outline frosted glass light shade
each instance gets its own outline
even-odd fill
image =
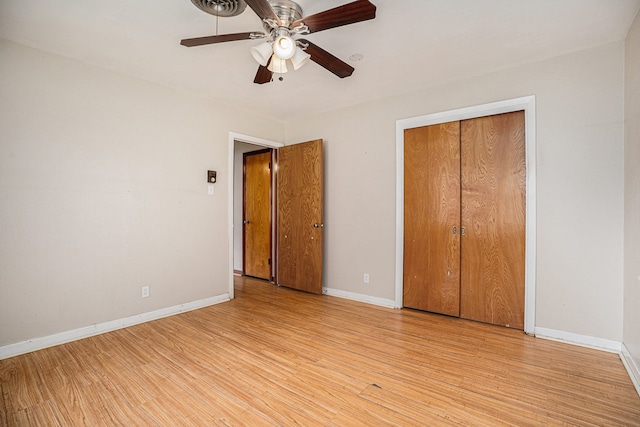
[[[276,73],[283,74],[287,72],[286,60],[280,58],[274,53],[268,66],[268,70],[274,73]]]
[[[289,36],[282,35],[277,37],[274,42],[273,49],[274,54],[280,58],[285,60],[291,58],[295,53],[296,49],[296,45],[295,40]]]
[[[272,46],[269,42],[265,42],[251,48],[251,52],[254,58],[259,64],[263,66],[267,66],[268,61],[271,56],[273,52]]]
[[[294,70],[297,70],[303,66],[310,59],[310,55],[304,51],[299,47],[296,47],[295,53],[291,60]]]

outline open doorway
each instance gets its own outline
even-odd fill
[[[279,286],[284,286],[312,293],[321,294],[323,289],[322,282],[323,224],[323,140],[319,139],[285,146],[282,144],[230,133],[229,146],[229,253],[229,298],[234,298],[234,265],[238,254],[235,236],[240,236],[243,227],[242,216],[237,213],[243,205],[236,209],[234,202],[234,195],[239,196],[241,185],[234,182],[235,172],[241,169],[240,165],[236,166],[236,144],[245,143],[275,149],[277,161],[273,163],[277,178],[272,188],[276,188],[276,201],[272,204],[277,207],[276,221],[273,221],[278,230],[271,235],[277,236],[272,247],[273,263],[277,272],[275,276]]]
[[[274,175],[272,166],[275,162],[273,149],[267,148],[243,153],[242,178],[242,275],[270,281],[274,281],[272,260],[275,260],[274,231],[275,206]],[[236,273],[238,264],[236,259],[234,267]]]
[[[243,272],[243,158],[245,153],[263,150],[266,148],[279,148],[284,146],[284,144],[250,136],[229,132],[229,163],[228,167],[230,179],[229,180],[229,213],[228,217],[229,229],[229,297],[234,299],[234,274]]]
[[[234,184],[233,197],[234,201],[233,238],[234,242],[233,267],[234,274],[246,274],[246,265],[248,260],[250,264],[252,256],[251,250],[247,254],[247,245],[251,245],[251,232],[248,237],[246,227],[253,224],[253,220],[251,224],[245,224],[250,221],[247,217],[246,206],[247,199],[245,193],[247,184],[251,187],[251,182],[247,183],[246,181],[247,176],[245,166],[247,158],[261,158],[265,156],[256,155],[255,157],[254,153],[264,153],[266,149],[262,146],[241,142],[235,143],[234,164]],[[268,218],[272,210],[272,206],[270,200],[268,205],[260,206],[261,213]],[[267,279],[271,279],[270,273],[266,276],[259,274],[260,278]],[[252,174],[249,170],[249,179],[251,180]],[[259,186],[263,187],[264,183]]]

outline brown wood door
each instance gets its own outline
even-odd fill
[[[271,276],[271,245],[272,239],[271,210],[271,185],[272,179],[271,170],[272,150],[263,151],[248,153],[244,153],[244,185],[243,198],[244,202],[243,217],[243,269],[245,275],[270,280]]]
[[[462,224],[466,233],[462,236],[461,317],[520,329],[524,329],[525,203],[526,170],[525,157],[525,123],[523,111],[461,121],[461,178]]]
[[[404,267],[403,306],[450,315],[459,316],[460,262],[460,183],[459,179],[460,157],[460,125],[459,121],[405,130],[404,147]]]
[[[317,294],[322,294],[322,257],[323,235],[323,148],[322,139],[283,147],[278,150],[277,188],[277,214],[278,218],[277,246],[278,250],[277,281],[279,285]]]

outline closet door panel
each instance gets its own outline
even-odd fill
[[[461,217],[465,233],[462,237],[461,262],[461,317],[520,329],[524,328],[525,231],[525,191],[526,179],[524,111],[510,113],[461,121]]]
[[[459,316],[460,286],[460,236],[459,232],[460,214],[460,122],[452,122],[405,130],[404,149],[404,237],[404,263],[403,306],[455,316]],[[456,227],[455,235],[452,227]]]

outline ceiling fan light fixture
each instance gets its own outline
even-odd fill
[[[286,60],[278,57],[275,53],[274,53],[269,64],[267,68],[270,71],[274,73],[281,74],[287,73],[287,69]]]
[[[296,52],[296,44],[295,40],[291,37],[287,35],[281,35],[275,38],[273,47],[273,51],[275,55],[279,58],[284,60],[292,58]]]
[[[272,46],[269,42],[265,42],[251,48],[251,52],[253,57],[259,64],[263,66],[267,66],[269,59],[273,55],[273,50]]]
[[[311,56],[299,47],[297,47],[296,46],[295,53],[291,59],[291,60],[294,70],[297,70],[307,63],[311,57]]]
[[[198,8],[217,17],[239,15],[248,5],[262,22],[265,32],[247,32],[217,35],[217,21],[216,22],[216,35],[183,39],[180,44],[187,47],[198,46],[249,39],[268,38],[268,41],[250,48],[253,57],[260,64],[253,83],[262,84],[272,81],[272,73],[284,73],[288,72],[286,62],[290,60],[295,71],[311,60],[340,78],[350,77],[355,69],[337,57],[309,41],[297,37],[303,35],[370,20],[376,17],[376,5],[369,0],[353,0],[349,3],[304,17],[300,6],[296,2],[300,0],[191,0]],[[362,58],[358,54],[349,58],[354,61]]]

